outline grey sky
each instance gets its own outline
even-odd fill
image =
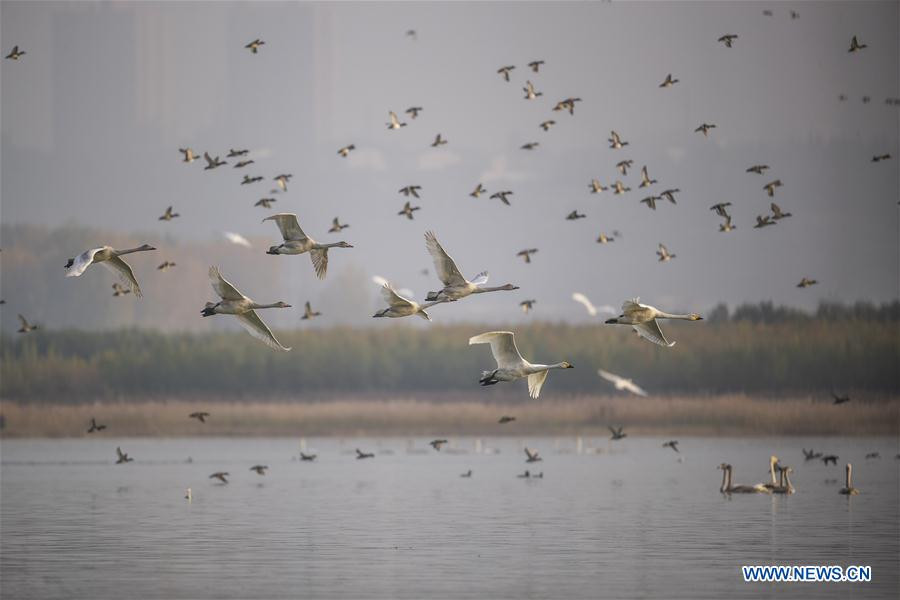
[[[535,315],[555,319],[585,319],[569,295],[579,289],[601,305],[636,295],[673,311],[706,309],[716,303],[766,300],[811,307],[821,299],[886,301],[898,296],[898,108],[884,101],[900,95],[900,2],[696,3],[96,3],[2,2],[2,54],[17,44],[28,53],[19,61],[2,60],[2,224],[80,225],[199,242],[216,239],[223,230],[239,232],[255,241],[255,259],[242,261],[237,282],[261,268],[292,275],[265,294],[316,300],[337,277],[381,275],[422,295],[436,284],[422,238],[432,228],[468,277],[487,268],[493,285],[514,281],[521,291],[493,294],[434,309],[439,320],[516,320],[519,300],[538,298]],[[314,279],[308,257],[264,256],[264,244],[279,242],[274,224],[259,222],[268,212],[253,206],[282,171],[296,175],[274,209],[297,213],[306,232],[323,241],[348,240],[356,249],[331,251],[329,281]],[[230,147],[250,148],[256,163],[244,170],[181,164],[178,146],[224,156]],[[779,177],[784,183],[774,200],[795,216],[771,228],[753,230],[755,215],[769,212],[763,184]],[[587,193],[592,176],[607,184],[621,177],[613,166],[625,157],[636,161],[624,196]],[[415,222],[395,216],[405,200],[396,190],[413,182],[424,187]],[[731,200],[737,230],[723,235],[709,205]],[[480,180],[490,192],[512,189],[512,207],[467,196]],[[668,187],[681,188],[677,207],[663,201],[653,213],[638,200]],[[385,129],[387,115],[423,105],[423,114],[398,132]],[[557,99],[580,96],[574,117],[551,110]],[[645,164],[659,185],[639,191],[639,168]],[[623,238],[604,247],[594,242],[599,232],[622,231]],[[334,215],[352,225],[339,237],[326,233]],[[605,140],[613,128],[631,145],[612,151]],[[183,216],[169,224],[155,220],[170,203]],[[544,96],[525,102],[521,89],[528,78]],[[678,257],[662,265],[654,255],[660,241]],[[527,266],[514,254],[527,246],[541,249]],[[760,161],[773,167],[764,177],[743,172]],[[243,173],[266,176],[263,184],[239,186]],[[256,56],[242,47],[257,36],[267,41]],[[853,34],[869,47],[855,55],[846,52]],[[702,121],[717,124],[707,140],[693,131]],[[337,157],[335,150],[352,142],[358,149],[348,160]],[[726,32],[740,35],[731,50],[715,40]],[[508,84],[495,71],[505,64],[517,65]],[[669,90],[657,86],[669,72],[681,81]],[[821,285],[801,291],[794,286],[805,275]],[[439,131],[450,142],[440,150],[428,146]],[[563,220],[575,208],[589,217],[575,223]],[[538,58],[547,62],[537,75],[525,63]],[[550,117],[558,124],[545,134],[537,125]],[[369,314],[338,316],[340,321],[362,322]],[[872,164],[871,156],[890,152],[892,160]],[[518,148],[532,140],[541,144],[533,153]]]

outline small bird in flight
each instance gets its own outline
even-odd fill
[[[708,137],[708,133],[710,129],[716,128],[715,124],[702,123],[701,125],[697,127],[694,131],[703,133],[704,137]]]
[[[266,475],[266,471],[269,467],[265,465],[255,465],[249,468],[249,470],[254,471],[259,475],[264,476],[262,475]]]
[[[842,396],[832,392],[832,395],[835,401],[832,403],[836,405],[845,403],[851,401],[850,397],[846,394]]]
[[[304,313],[301,317],[301,320],[310,320],[317,316],[321,316],[321,312],[317,311],[313,311],[313,310],[309,301],[305,301],[305,308]]]
[[[397,214],[402,216],[406,216],[409,220],[413,220],[414,216],[413,217],[413,212],[422,208],[418,206],[412,206],[408,200],[404,206]]]
[[[234,149],[229,149],[228,155],[226,156],[230,158],[244,156],[249,153],[249,149],[242,149],[238,150]]]
[[[203,170],[209,170],[214,169],[220,166],[227,164],[228,162],[220,160],[219,155],[214,158],[211,157],[208,152],[204,152],[204,157],[208,164]]]
[[[545,132],[550,130],[549,129],[557,123],[553,120],[547,120],[539,124],[539,127],[545,131]]]
[[[678,446],[678,441],[676,440],[671,440],[666,442],[661,446],[664,447],[668,447],[675,451],[677,453],[679,453]]]
[[[860,44],[857,39],[857,36],[854,35],[851,40],[850,45],[848,52],[853,53],[868,47],[866,44]]]
[[[624,427],[622,425],[617,428],[613,428],[612,426],[608,426],[608,428],[612,434],[610,439],[614,441],[624,439],[628,435],[623,431]]]
[[[519,305],[524,313],[528,314],[532,309],[537,300],[532,299],[528,300],[520,301]]]
[[[123,452],[120,447],[117,447],[116,450],[117,455],[117,459],[116,464],[121,464],[134,461],[134,459],[128,456],[128,454]]]
[[[503,76],[504,80],[508,82],[510,81],[509,72],[516,68],[513,66],[505,66],[498,69],[497,73]]]
[[[632,168],[633,160],[623,160],[616,164],[616,168],[623,174],[621,175],[627,175],[628,168]]]
[[[485,188],[484,188],[480,182],[477,186],[469,195],[474,198],[478,198],[481,194],[486,192]]]
[[[104,430],[108,427],[102,424],[98,425],[96,422],[95,418],[91,418],[91,422],[90,427],[87,431],[88,434],[92,433],[96,431],[100,431]]]
[[[768,196],[773,197],[775,194],[775,189],[779,187],[784,186],[783,185],[780,179],[777,179],[764,185],[763,189],[767,192]]]
[[[190,163],[199,158],[199,156],[195,154],[189,146],[188,148],[179,148],[178,151],[184,155],[183,162]]]
[[[569,114],[574,116],[575,103],[581,101],[581,98],[566,98],[566,99],[559,101],[553,109],[553,111],[557,111],[568,110]]]
[[[249,160],[243,160],[238,162],[234,164],[233,168],[242,168],[255,163],[255,160],[251,159],[247,159]]]
[[[667,88],[672,87],[676,83],[677,83],[681,80],[673,78],[671,73],[666,75],[666,79],[658,86],[661,88]]]
[[[578,213],[575,209],[566,216],[566,220],[576,220],[584,218],[586,218],[585,214]]]
[[[423,189],[418,185],[408,185],[398,190],[398,193],[408,197],[411,195],[416,198],[421,198],[418,194],[418,190]]]
[[[348,156],[351,151],[355,149],[355,145],[351,144],[350,145],[340,148],[337,152],[338,155],[345,158]]]
[[[166,260],[157,267],[157,269],[161,271],[165,271],[176,266],[176,264],[177,263]]]
[[[588,186],[592,194],[599,193],[608,189],[609,188],[602,186],[598,179],[592,179],[590,184]]]
[[[623,142],[618,134],[614,131],[611,131],[611,136],[608,140],[610,143],[610,148],[615,149],[620,149],[624,146],[630,143],[626,141]]]
[[[601,232],[598,237],[596,241],[597,243],[601,244],[605,244],[610,243],[615,241],[615,236],[611,237],[606,235],[606,234]]]
[[[774,220],[778,220],[792,216],[792,213],[784,213],[777,204],[771,202],[770,207],[773,213],[772,217]]]
[[[281,191],[287,191],[287,182],[294,176],[291,174],[281,174],[273,178],[273,179],[278,185]],[[261,176],[259,179],[262,180]]]
[[[253,41],[247,44],[245,48],[250,50],[252,54],[257,54],[260,47],[266,43],[266,42],[258,38]]]
[[[210,479],[215,478],[219,480],[224,484],[229,484],[227,477],[231,475],[227,472],[215,472],[209,476]]]
[[[800,282],[795,287],[802,288],[806,288],[818,284],[817,280],[807,278],[803,277]]]
[[[374,458],[374,453],[365,453],[361,451],[361,450],[357,448],[356,451],[357,457],[356,455],[357,460],[361,459]]]
[[[651,195],[640,200],[641,203],[647,204],[648,208],[653,209],[651,210],[656,210],[656,201],[660,199],[660,197]]]
[[[710,210],[714,210],[718,216],[720,216],[724,218],[728,218],[729,216],[727,212],[727,207],[733,204],[730,202],[726,202],[722,203],[718,203],[710,207]]]
[[[545,64],[545,60],[536,60],[529,63],[528,62],[528,67],[530,67],[531,68],[533,72],[538,73],[541,65]]]
[[[332,227],[327,231],[330,233],[338,233],[344,229],[349,227],[349,224],[341,224],[338,217],[334,217]]]
[[[435,139],[431,145],[433,147],[438,147],[442,145],[446,145],[447,144],[447,140],[442,138],[441,134],[439,133],[438,133],[435,138]]]
[[[515,255],[518,257],[523,257],[526,264],[531,264],[531,255],[538,252],[539,249],[533,248],[531,249],[524,249],[520,251]]]
[[[768,165],[754,165],[747,169],[746,168],[746,172],[750,173],[763,174],[764,171],[770,168]]]
[[[528,142],[530,143],[523,144],[520,148],[520,149],[527,150],[533,150],[537,147],[539,146],[539,142]]]
[[[158,218],[158,220],[165,221],[170,221],[174,218],[180,217],[180,213],[173,213],[173,206],[168,206],[163,215]]]
[[[252,177],[248,175],[244,175],[240,185],[250,184],[264,180],[262,176],[256,176]],[[286,190],[286,186],[282,189]]]
[[[677,203],[673,194],[680,193],[680,189],[676,188],[664,190],[660,193],[659,198],[664,198],[673,204],[677,204]]]
[[[732,48],[734,40],[738,39],[739,36],[734,34],[726,34],[716,40],[722,43],[728,48]]]
[[[647,167],[643,165],[641,172],[641,182],[639,188],[647,187],[653,184],[657,183],[657,180],[650,178],[648,174]]]
[[[35,330],[39,330],[39,326],[35,324],[30,324],[23,315],[19,314],[18,318],[20,322],[20,329],[16,332],[21,333],[28,333]]]
[[[513,194],[513,192],[508,190],[497,192],[488,197],[491,199],[499,199],[508,206],[510,205],[508,198],[508,196]]]
[[[393,111],[389,111],[389,116],[390,122],[386,124],[388,129],[398,129],[407,125],[405,122],[400,122],[397,116]]]
[[[658,256],[658,262],[666,262],[676,257],[676,255],[669,252],[666,246],[661,243],[658,245],[658,249],[656,253]]]
[[[435,439],[428,443],[434,448],[435,451],[440,451],[442,446],[448,443],[448,440],[444,439]]]
[[[300,452],[300,457],[301,461],[313,461],[317,458],[317,454],[306,454],[302,452]]]
[[[17,60],[22,56],[26,54],[25,50],[20,51],[18,46],[16,44],[12,50],[10,54],[5,57],[6,59]]]
[[[873,162],[879,162],[884,160],[888,160],[892,157],[891,154],[887,153],[888,154],[877,155],[873,156],[872,161]]]
[[[542,459],[537,451],[529,449],[529,448],[525,446],[524,451],[526,455],[526,462],[529,463],[538,462],[542,461]]]
[[[267,209],[271,209],[271,204],[278,200],[274,198],[262,198],[253,205],[255,206],[259,206]]]
[[[765,216],[761,215],[756,216],[757,223],[753,228],[762,228],[771,225],[777,224],[777,222],[771,219],[768,215]]]
[[[189,415],[189,418],[196,418],[199,422],[204,423],[206,422],[206,418],[210,416],[210,413],[206,412],[194,412]]]
[[[113,297],[119,297],[131,293],[131,290],[119,283],[113,283],[111,288],[114,290]]]
[[[502,415],[498,421],[499,424],[504,424],[515,421],[517,419],[516,418],[512,416]]]
[[[420,112],[424,109],[421,107],[411,107],[407,109],[406,109],[405,113],[410,115],[410,118],[414,119],[418,117],[419,112]]]
[[[626,187],[621,181],[617,180],[612,185],[614,194],[619,195],[632,190],[630,187]]]
[[[729,232],[737,227],[732,224],[732,218],[730,215],[726,215],[725,219],[725,223],[720,224],[719,229],[720,232]]]
[[[528,100],[532,100],[538,97],[543,95],[542,92],[536,92],[533,85],[531,81],[526,81],[526,85],[523,89],[526,95],[525,95],[524,99]]]

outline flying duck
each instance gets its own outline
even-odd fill
[[[491,199],[500,199],[505,205],[509,206],[510,204],[509,199],[508,201],[508,196],[513,194],[513,192],[508,190],[497,192],[488,197]]]
[[[158,218],[158,220],[165,221],[170,221],[174,218],[181,216],[177,213],[173,213],[173,206],[168,206],[163,215]]]
[[[338,233],[344,229],[349,227],[349,224],[340,224],[338,217],[334,217],[332,227],[327,231],[330,233]]]
[[[257,38],[251,42],[246,45],[245,48],[250,50],[252,54],[257,54],[260,47],[266,43],[266,42],[262,40]]]
[[[677,255],[671,253],[667,250],[666,246],[661,243],[658,245],[658,249],[656,253],[659,257],[658,262],[666,262],[676,257]]]
[[[355,149],[355,145],[351,144],[350,145],[340,148],[337,152],[338,155],[345,158],[349,155],[350,152]]]
[[[418,206],[412,206],[408,200],[397,214],[402,216],[406,216],[410,220],[414,220],[413,212],[422,208]]]
[[[539,251],[537,250],[539,249],[534,248],[530,249],[525,249],[520,251],[515,255],[518,257],[523,257],[526,264],[531,263],[531,255]]]

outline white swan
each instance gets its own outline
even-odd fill
[[[587,311],[589,315],[593,317],[597,316],[599,312],[615,314],[615,308],[609,305],[602,305],[599,307],[595,307],[589,299],[583,293],[575,292],[571,295],[573,300],[583,305]]]
[[[288,351],[292,348],[283,346],[274,336],[271,331],[256,313],[256,309],[273,308],[288,308],[292,305],[280,301],[270,304],[258,304],[235,288],[232,284],[223,278],[216,266],[211,266],[208,273],[212,287],[222,300],[217,303],[207,303],[201,314],[205,317],[217,314],[224,314],[237,316],[240,325],[251,335],[277,350]]]
[[[514,332],[496,331],[480,334],[469,339],[469,345],[486,343],[490,344],[492,353],[498,367],[491,371],[483,371],[479,383],[483,386],[492,385],[502,381],[511,381],[527,377],[530,398],[537,399],[550,369],[565,369],[574,368],[571,364],[565,361],[550,365],[538,364],[532,364],[522,358],[515,343]]]
[[[444,285],[443,289],[436,292],[429,292],[425,299],[429,301],[455,301],[476,293],[483,293],[497,291],[506,291],[518,289],[518,286],[510,284],[494,287],[483,287],[488,280],[488,273],[485,271],[478,274],[470,281],[463,277],[455,262],[443,249],[433,232],[429,231],[425,235],[427,250],[432,256],[437,274]]]
[[[305,234],[299,225],[296,214],[290,213],[280,213],[263,219],[263,222],[270,220],[275,222],[283,236],[284,242],[277,246],[271,246],[266,253],[273,255],[286,254],[295,255],[309,252],[317,276],[321,279],[325,279],[328,263],[328,249],[333,247],[352,248],[353,246],[343,241],[325,244],[320,244]]]
[[[845,487],[838,491],[843,495],[857,495],[860,493],[859,490],[853,487],[851,479],[852,477],[852,465],[849,463],[847,463],[845,469]]]
[[[376,313],[372,317],[387,317],[396,318],[408,316],[416,314],[428,321],[432,320],[425,310],[426,309],[440,302],[434,302],[426,303],[421,305],[414,301],[400,295],[393,289],[389,283],[385,283],[382,288],[382,294],[384,299],[390,306]]]
[[[373,275],[371,279],[377,285],[381,288],[386,285],[391,285],[387,279],[379,275]],[[395,290],[399,295],[406,297],[411,297],[415,296],[414,292],[408,288],[402,288]]]
[[[598,374],[604,379],[614,384],[616,390],[627,391],[640,396],[647,396],[648,394],[641,388],[634,383],[631,379],[627,379],[606,371],[602,369],[598,369]]]
[[[767,489],[763,484],[745,485],[732,485],[732,465],[724,463],[718,467],[722,468],[726,473],[724,490],[719,489],[725,493],[771,493],[771,490]]]
[[[116,250],[109,246],[105,246],[88,250],[74,258],[70,258],[65,266],[66,272],[66,277],[77,277],[83,274],[86,269],[93,264],[100,264],[117,274],[120,278],[123,284],[130,288],[136,297],[142,297],[142,292],[131,268],[120,256],[131,253],[156,250],[154,247],[145,244],[139,247],[123,250]]]
[[[631,325],[640,336],[659,345],[669,347],[674,346],[675,342],[668,342],[657,323],[657,319],[675,319],[695,321],[703,319],[699,314],[693,313],[683,315],[666,313],[651,306],[639,303],[639,297],[632,300],[626,300],[622,306],[623,314],[615,318],[609,319],[604,323],[609,324],[618,324]]]
[[[233,244],[243,246],[248,248],[252,248],[252,244],[243,236],[237,233],[225,231],[222,236],[229,242]]]

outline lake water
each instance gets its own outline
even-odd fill
[[[424,439],[310,439],[305,443],[320,456],[312,463],[297,461],[298,439],[151,439],[5,440],[0,443],[0,596],[5,598],[607,598],[897,598],[900,557],[900,464],[897,439],[753,439],[681,438],[681,455],[661,446],[663,439],[631,437],[619,442],[584,438],[585,453],[577,454],[575,438],[485,439],[483,445],[497,453],[475,453],[475,439],[451,440],[456,447],[434,452]],[[742,564],[872,565],[872,583],[743,583],[740,568]],[[741,495],[728,498],[719,493],[721,461],[733,463],[736,483],[766,482],[768,458],[773,452],[793,468],[794,496]],[[837,467],[802,460],[801,445],[841,456]],[[854,484],[862,493],[852,499],[838,494],[847,460],[854,464]],[[526,466],[522,445],[541,451],[544,461]],[[125,465],[113,465],[117,444],[137,460]],[[228,486],[207,478],[220,469],[233,475]],[[377,453],[374,459],[356,460],[351,452],[357,447]],[[525,469],[545,474],[543,479],[517,479]],[[248,470],[255,463],[270,465],[266,477]],[[183,499],[188,486],[193,490],[193,502]],[[863,458],[878,450],[882,459]],[[471,468],[472,478],[458,476]]]

